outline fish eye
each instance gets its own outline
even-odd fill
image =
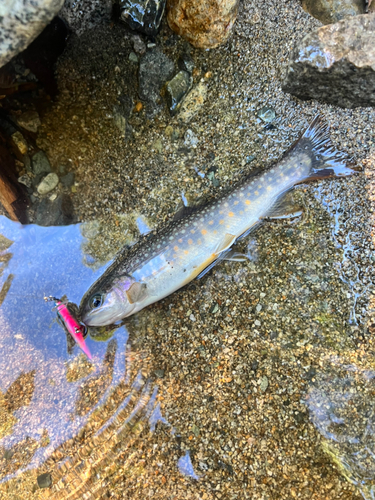
[[[92,296],[90,300],[90,305],[92,309],[93,309],[97,308],[101,306],[103,302],[102,295],[100,294],[96,294]]]

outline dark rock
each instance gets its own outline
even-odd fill
[[[160,91],[167,81],[171,79],[174,73],[174,64],[160,49],[155,47],[151,50],[149,50],[141,60],[139,68],[139,97],[147,102],[147,111],[149,115],[153,116],[162,109]]]
[[[74,184],[75,176],[74,172],[69,172],[69,173],[62,177],[60,180],[61,183],[64,187],[69,188]]]
[[[47,157],[43,151],[40,151],[33,155],[32,160],[32,170],[35,175],[38,176],[45,174],[47,174],[51,172],[51,166],[49,161]]]
[[[75,222],[74,209],[70,197],[64,194],[58,196],[53,202],[47,198],[42,199],[36,211],[36,224],[43,226],[68,225]]]
[[[120,18],[130,29],[139,31],[149,36],[155,36],[158,32],[163,14],[164,13],[166,0],[120,0]]]
[[[178,61],[178,65],[179,69],[192,73],[194,69],[195,65],[195,64],[190,54],[184,53],[179,57]]]
[[[166,90],[167,101],[169,108],[170,113],[172,116],[177,113],[184,98],[189,91],[191,87],[193,82],[193,78],[188,72],[184,71],[180,71],[172,80],[167,83]]]
[[[320,27],[309,34],[295,47],[283,86],[283,90],[303,99],[315,99],[344,107],[375,106],[375,14],[366,14],[349,18],[332,25]]]
[[[154,371],[155,375],[159,378],[164,378],[164,370],[162,369],[158,369]]]
[[[112,0],[86,0],[74,1],[68,0],[70,1],[65,1],[63,7],[59,13],[59,16],[63,18],[71,30],[78,35],[80,35],[86,31],[104,22],[110,22],[112,10]]]
[[[349,16],[353,16],[363,14],[365,13],[365,4],[364,0],[302,0],[302,5],[303,9],[324,24],[330,24],[335,23]]]
[[[50,473],[42,473],[44,474],[40,474],[37,478],[37,481],[39,488],[48,488],[52,486],[52,478]]]
[[[57,13],[63,5],[64,0],[36,0],[24,2],[16,2],[13,0],[1,0],[0,45],[0,68],[4,65],[14,56],[26,48],[39,34]]]

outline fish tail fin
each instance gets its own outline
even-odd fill
[[[350,159],[346,153],[337,150],[331,140],[329,134],[329,124],[321,115],[317,115],[306,130],[294,147],[300,151],[308,152],[312,160],[312,165],[309,177],[303,180],[303,182],[328,177],[335,177],[348,176],[357,172],[353,167],[347,166]]]

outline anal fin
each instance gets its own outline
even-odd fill
[[[287,192],[283,197],[278,199],[275,203],[263,217],[263,218],[276,219],[280,219],[293,218],[301,216],[303,212],[303,208],[295,203],[292,192]]]

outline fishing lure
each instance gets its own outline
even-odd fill
[[[50,296],[51,297],[44,297],[45,302],[53,301],[56,307],[58,315],[66,329],[78,345],[82,351],[86,354],[89,359],[92,359],[92,356],[85,342],[84,336],[86,329],[86,327],[78,322],[73,316],[67,305],[60,300],[54,297]]]

